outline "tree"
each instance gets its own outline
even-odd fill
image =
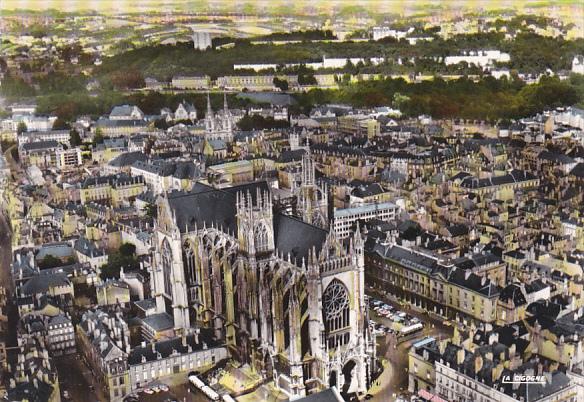
[[[102,266],[100,276],[102,279],[115,278],[119,278],[122,267],[126,271],[138,270],[140,267],[139,263],[135,254],[136,249],[134,245],[129,243],[123,243],[117,252],[111,253],[108,257],[108,263]]]
[[[58,118],[54,121],[52,129],[55,130],[65,130],[70,128],[70,124],[67,121],[60,117],[56,117]]]
[[[98,128],[95,133],[93,140],[93,144],[94,148],[97,144],[101,144],[103,143],[105,138],[102,133],[102,131]]]
[[[126,69],[117,71],[111,74],[110,78],[113,85],[116,89],[130,89],[143,88],[145,84],[144,77],[141,71],[134,69]]]
[[[155,128],[162,130],[164,130],[168,129],[169,126],[166,120],[167,119],[161,118],[156,120],[155,119],[154,124]]]
[[[82,141],[79,132],[75,129],[71,129],[70,134],[70,143],[73,148],[82,144]]]
[[[58,258],[50,254],[47,254],[38,264],[40,269],[45,269],[57,267],[62,265],[62,261]]]
[[[12,77],[8,72],[4,77],[2,81],[2,85],[0,87],[0,95],[7,97],[12,97],[16,98],[34,96],[36,90],[22,79],[18,77]]]
[[[147,216],[155,219],[156,217],[157,219],[157,212],[158,214],[157,206],[154,204],[147,204],[145,207],[146,214]]]
[[[19,135],[25,132],[27,132],[27,126],[24,122],[20,122],[17,127],[17,134]]]
[[[276,120],[272,117],[265,118],[260,115],[246,115],[238,121],[237,125],[241,130],[245,131],[267,129],[273,129],[289,127],[289,122],[284,120]]]
[[[119,253],[124,256],[129,257],[134,256],[136,251],[136,247],[134,244],[130,243],[124,243],[120,246],[119,251]]]
[[[274,86],[278,88],[282,91],[287,91],[289,87],[288,81],[284,79],[279,79],[278,77],[274,77],[273,82]]]

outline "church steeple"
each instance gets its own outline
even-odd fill
[[[211,104],[210,95],[208,91],[207,94],[207,112],[205,118],[205,122],[206,130],[209,131],[214,131],[215,127],[215,120],[213,110]]]

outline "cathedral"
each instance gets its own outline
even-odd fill
[[[158,214],[155,231],[155,249],[151,282],[158,312],[171,315],[176,333],[193,333],[205,328],[211,331],[216,339],[225,342],[233,358],[250,366],[293,399],[301,397],[334,385],[343,393],[364,393],[368,388],[375,361],[375,342],[368,325],[368,310],[364,290],[364,241],[358,229],[348,243],[341,242],[333,232],[313,223],[313,213],[305,213],[310,222],[274,211],[270,188],[264,181],[227,188],[217,189],[197,182],[191,191],[174,192],[161,196],[157,202]]]

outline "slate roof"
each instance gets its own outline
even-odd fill
[[[142,320],[145,325],[151,328],[155,331],[161,331],[173,328],[174,324],[174,320],[169,314],[165,313],[159,313],[157,314],[153,314],[146,317]]]
[[[385,191],[380,184],[376,183],[365,185],[361,185],[357,187],[352,190],[351,195],[358,197],[365,197],[378,195],[384,193]]]
[[[73,250],[69,243],[61,242],[63,243],[56,243],[46,244],[41,247],[35,257],[36,260],[39,261],[46,257],[46,256],[51,255],[58,258],[64,258],[69,257],[73,255]]]
[[[136,127],[146,127],[147,123],[142,120],[113,120],[106,118],[99,118],[96,122],[96,127],[125,127],[129,126]]]
[[[578,163],[570,172],[571,175],[581,178],[584,178],[584,163]]]
[[[324,244],[328,231],[309,224],[297,218],[282,214],[276,214],[274,217],[274,237],[276,249],[285,255],[290,253],[292,260],[301,265],[302,258],[307,259],[309,250],[314,247],[318,253]]]
[[[451,270],[448,279],[449,282],[484,295],[488,297],[495,297],[500,293],[500,288],[488,280],[483,281],[483,277],[477,275],[473,273],[468,273],[464,270],[455,268],[456,269]]]
[[[110,113],[110,117],[113,116],[119,116],[123,117],[131,115],[134,108],[138,108],[136,106],[128,105],[120,105],[118,106],[114,106],[111,112]],[[141,112],[139,108],[138,110]]]
[[[455,225],[448,226],[446,229],[451,236],[455,237],[467,235],[469,233],[469,229],[467,225],[461,224],[453,224]]]
[[[33,382],[25,382],[17,384],[15,388],[9,388],[7,391],[7,399],[11,401],[19,401],[42,402],[49,401],[53,391],[53,386],[50,385],[41,380],[37,380],[38,388],[34,386]]]
[[[258,188],[261,192],[270,190],[266,182],[256,182],[222,189],[216,189],[197,182],[190,192],[174,192],[168,194],[168,202],[176,218],[175,222],[181,231],[194,229],[195,224],[199,228],[212,225],[221,227],[237,236],[236,205],[236,196],[238,192],[249,193],[255,203]],[[290,216],[276,213],[273,220],[275,247],[279,252],[297,258],[296,264],[300,264],[303,257],[307,257],[309,249],[315,247],[318,252],[326,238],[327,231]]]
[[[89,257],[97,257],[106,255],[105,249],[101,249],[97,247],[97,246],[94,242],[89,240],[82,235],[76,242],[74,247],[76,251],[80,253]]]
[[[226,145],[225,141],[217,139],[215,140],[209,140],[208,143],[214,151],[222,150],[227,149],[227,145]]]
[[[461,183],[461,187],[474,189],[475,188],[479,188],[495,186],[514,183],[525,181],[534,180],[538,178],[531,173],[526,171],[514,169],[506,175],[496,176],[493,177],[480,179],[472,176],[469,176],[463,179]]]
[[[527,302],[523,293],[520,286],[516,284],[510,284],[501,290],[499,295],[499,299],[505,302],[512,301],[513,306],[521,306],[526,304]]]
[[[49,149],[54,148],[58,148],[60,145],[57,141],[53,140],[48,140],[46,141],[40,141],[22,144],[22,148],[26,151],[28,152],[36,150]]]
[[[436,273],[443,270],[443,267],[440,265],[438,260],[398,245],[388,246],[379,243],[374,246],[373,251],[382,257],[396,261],[406,267],[428,274]]]
[[[153,298],[149,298],[151,299],[147,299],[136,301],[134,303],[137,307],[145,311],[150,309],[154,309],[156,306],[156,300]]]
[[[81,185],[81,188],[87,188],[93,186],[109,184],[113,186],[122,185],[128,184],[134,182],[138,183],[144,180],[142,176],[130,176],[126,174],[122,173],[120,174],[103,176],[91,177],[86,178]]]
[[[142,360],[143,356],[147,362],[159,360],[158,353],[160,353],[160,358],[164,359],[172,355],[174,350],[175,351],[180,354],[184,354],[189,353],[189,345],[192,351],[203,350],[204,346],[210,348],[220,346],[218,342],[213,340],[212,337],[200,335],[199,338],[203,338],[197,344],[195,335],[189,335],[184,338],[179,337],[156,342],[152,345],[140,346],[133,348],[128,357],[128,363],[131,365],[143,364]],[[153,345],[155,350],[153,352]]]
[[[498,257],[493,254],[489,252],[478,254],[474,254],[470,256],[462,257],[456,259],[451,262],[456,266],[461,269],[472,269],[480,267],[489,264],[494,263],[498,263],[502,262]]]
[[[71,284],[65,273],[57,273],[53,274],[49,274],[37,275],[31,278],[20,288],[20,292],[22,296],[29,296],[46,293],[49,289],[53,287],[68,286]]]
[[[302,158],[306,151],[303,149],[298,149],[296,150],[287,150],[281,153],[277,159],[276,160],[277,163],[288,163],[302,160]]]
[[[133,165],[136,161],[144,161],[148,159],[147,155],[140,151],[131,152],[123,153],[115,157],[115,158],[108,162],[108,165],[117,167],[121,167]]]
[[[298,402],[342,402],[345,400],[341,396],[337,389],[334,386],[333,388],[329,388],[314,394],[295,400]]]

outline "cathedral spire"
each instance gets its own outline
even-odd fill
[[[209,118],[213,118],[213,110],[211,105],[210,94],[208,90],[207,92],[207,117]]]
[[[207,131],[209,132],[214,131],[215,127],[215,119],[211,103],[209,91],[207,91],[207,111],[205,117],[205,126]]]
[[[229,110],[227,99],[226,92],[224,89],[223,93],[224,97],[224,111],[226,115],[228,114]]]

